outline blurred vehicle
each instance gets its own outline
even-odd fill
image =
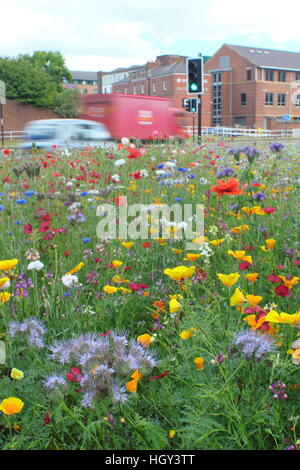
[[[111,136],[105,125],[88,120],[76,119],[50,119],[46,120],[30,121],[23,130],[27,133],[26,140],[19,145],[19,149],[32,149],[32,147],[43,149],[48,149],[54,146],[65,148],[84,148],[87,146],[95,146],[105,148],[111,146]]]
[[[119,94],[94,94],[81,96],[82,111],[80,115],[81,119],[91,119],[105,125],[114,139],[120,139],[124,137],[131,139],[149,140],[158,139],[166,140],[172,138],[183,139],[182,118],[182,111],[173,107],[172,101],[166,98],[139,95]]]

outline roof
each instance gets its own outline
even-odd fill
[[[300,52],[292,52],[276,50],[264,48],[251,47],[243,46],[239,46],[226,44],[228,47],[254,64],[259,67],[272,68],[288,70],[300,70]]]
[[[71,75],[72,75],[73,79],[78,80],[97,80],[97,72],[76,71],[70,71]]]
[[[152,77],[170,74],[179,73],[186,73],[186,62],[180,61],[182,62],[175,62],[167,66],[159,67],[152,68],[150,71],[150,77]]]

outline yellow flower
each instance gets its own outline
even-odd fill
[[[265,242],[267,246],[267,248],[265,245],[261,246],[261,248],[264,252],[268,252],[274,249],[276,242],[274,239],[266,239]]]
[[[224,285],[227,287],[231,287],[232,286],[237,282],[240,277],[240,274],[238,273],[233,273],[226,275],[218,273],[217,275],[219,279],[222,283]]]
[[[225,238],[221,239],[218,239],[209,241],[210,244],[214,246],[218,246],[222,244],[225,240]]]
[[[134,244],[134,242],[124,242],[120,244],[122,244],[122,246],[123,246],[127,249],[133,248],[132,247]]]
[[[250,305],[258,305],[263,298],[264,297],[252,295],[246,295],[245,297],[247,301]]]
[[[2,304],[6,302],[10,299],[11,295],[11,294],[7,292],[3,292],[1,293],[0,294],[0,301]]]
[[[22,379],[24,377],[24,373],[22,371],[15,368],[12,368],[10,375],[13,379],[18,380]]]
[[[129,280],[118,275],[115,275],[112,279],[113,282],[118,283],[128,283],[129,281]]]
[[[0,278],[0,289],[4,289],[8,287],[9,287],[10,283],[10,279],[7,277],[2,277],[4,278]]]
[[[269,311],[265,317],[265,321],[266,321],[274,323],[297,324],[298,324],[300,323],[300,311],[299,311],[294,314],[288,314],[284,312],[279,313],[274,310]]]
[[[179,266],[172,269],[166,268],[163,273],[169,276],[174,280],[177,281],[191,277],[194,273],[196,268],[195,266],[188,267],[184,266]]]
[[[138,371],[140,370],[136,370],[131,376],[132,380],[130,381],[126,384],[126,388],[129,392],[134,393],[137,391],[137,385],[138,381],[144,376]]]
[[[228,250],[228,252],[227,253],[231,255],[237,259],[241,261],[248,261],[251,265],[252,261],[252,257],[250,256],[245,256],[245,251],[236,251]]]
[[[236,288],[234,293],[231,297],[230,300],[230,306],[235,306],[240,304],[246,301],[246,300],[243,293],[242,292],[239,288]]]
[[[5,271],[9,271],[14,268],[19,261],[17,259],[14,259],[10,260],[6,260],[0,261],[0,271],[7,272]]]
[[[198,357],[194,359],[194,364],[195,364],[197,369],[200,370],[202,370],[204,366],[204,359],[202,357]]]
[[[118,268],[123,265],[123,262],[118,260],[113,260],[112,263],[113,267]]]
[[[184,330],[180,333],[180,337],[185,340],[190,338],[193,334],[194,330],[195,331],[197,330],[194,328],[192,328],[188,330]]]
[[[191,261],[194,261],[198,259],[201,255],[199,254],[191,253],[187,253],[186,256],[187,259]]]
[[[137,341],[143,345],[145,347],[149,347],[151,343],[151,339],[152,339],[151,335],[147,334],[144,334],[137,337]]]
[[[65,274],[70,275],[71,275],[79,271],[85,264],[86,263],[81,262],[78,264],[72,269],[68,272]]]
[[[170,313],[172,314],[177,312],[181,310],[182,305],[174,298],[170,300],[169,305]]]
[[[278,276],[283,282],[284,286],[288,287],[289,291],[295,284],[297,284],[300,279],[299,277],[293,277],[293,278],[289,280],[284,276],[280,275]]]
[[[249,225],[244,225],[246,224],[239,226],[238,227],[234,227],[231,229],[230,230],[231,232],[239,234],[242,233],[247,230],[251,230],[250,229]]]
[[[0,411],[2,411],[5,415],[9,415],[18,414],[22,409],[24,405],[23,401],[21,399],[14,397],[10,397],[8,398],[3,400],[0,404]]]
[[[198,245],[202,245],[207,239],[209,237],[203,236],[199,236],[201,237],[198,237],[192,240],[192,242],[198,244]]]
[[[115,293],[118,289],[119,288],[113,287],[115,286],[105,285],[103,288],[104,291],[109,294]]]
[[[169,439],[174,438],[174,437],[176,434],[176,430],[170,430],[168,436]]]
[[[258,273],[247,273],[249,274],[245,274],[246,279],[250,282],[252,283],[256,281],[259,275]]]

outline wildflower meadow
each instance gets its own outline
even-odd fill
[[[0,448],[7,450],[281,450],[296,450],[300,444],[300,295],[299,203],[300,151],[294,144],[262,143],[256,147],[210,140],[203,142],[132,144],[125,138],[106,149],[87,147],[84,151],[53,148],[48,153],[34,149],[24,154],[15,149],[0,150]],[[178,211],[161,217],[159,211],[162,206]],[[196,224],[201,213],[204,224]],[[187,216],[183,207],[191,208]]]

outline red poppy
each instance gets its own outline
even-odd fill
[[[271,282],[276,284],[277,283],[281,283],[282,281],[280,277],[274,274],[273,274],[269,276],[268,277],[267,279]]]
[[[3,149],[2,152],[4,155],[10,155],[11,151],[8,149]]]
[[[168,375],[170,371],[165,371],[165,372],[156,376],[151,377],[150,380],[156,380]]]
[[[65,251],[64,254],[65,258],[66,257],[70,256],[71,252],[69,251]]]
[[[274,213],[276,210],[274,207],[266,207],[262,209],[264,210],[263,211],[268,214]]]
[[[12,181],[9,176],[7,176],[3,179],[3,183],[11,183]]]
[[[276,294],[282,297],[287,297],[289,295],[289,291],[288,287],[287,287],[282,284],[281,284],[277,286],[276,286],[275,290]]]
[[[67,372],[66,375],[68,381],[73,382],[80,383],[81,380],[83,376],[82,372],[76,367],[71,367],[71,372]]]
[[[47,425],[51,422],[51,418],[48,412],[47,412],[44,417],[43,420],[44,424]]]
[[[50,230],[50,223],[48,222],[42,222],[39,227],[39,232],[44,233]]]
[[[27,234],[32,234],[32,225],[30,224],[28,224],[24,226],[24,233]]]
[[[134,158],[141,157],[142,155],[139,151],[138,149],[130,148],[128,148],[129,153],[130,154],[126,156],[129,158]]]
[[[93,258],[96,263],[101,263],[102,261],[102,259],[98,258]]]
[[[249,269],[249,268],[251,265],[252,264],[247,261],[244,261],[246,262],[240,263],[239,268],[242,271]]]
[[[152,245],[151,244],[150,242],[145,242],[147,243],[143,243],[142,246],[142,247],[147,248],[148,248]]]
[[[211,187],[212,191],[217,193],[219,198],[220,197],[224,194],[231,195],[240,195],[244,192],[242,190],[238,188],[239,184],[240,184],[238,180],[234,178],[233,178],[226,181],[222,180],[218,180],[218,185],[215,185]]]

